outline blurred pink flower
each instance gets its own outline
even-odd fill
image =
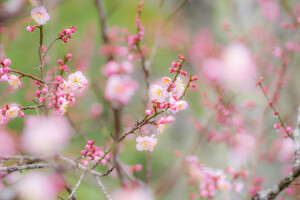
[[[247,161],[251,159],[251,156],[254,151],[256,147],[255,140],[254,136],[251,135],[246,133],[238,133],[236,136],[235,144],[231,151],[231,156],[232,162],[236,164],[237,166],[245,164]]]
[[[22,145],[25,151],[33,155],[51,155],[61,151],[68,145],[69,140],[71,136],[71,128],[69,122],[65,118],[56,116],[48,117],[38,117],[30,116],[25,122],[25,128],[21,139]]]
[[[248,48],[244,44],[240,43],[233,43],[227,47],[224,51],[222,55],[222,62],[224,67],[223,74],[221,77],[221,81],[230,89],[247,89],[255,86],[255,79],[257,75],[257,71],[256,66],[252,58],[252,56]]]
[[[205,77],[208,81],[217,81],[222,76],[224,68],[222,62],[220,60],[213,58],[207,58],[203,63],[202,72]]]
[[[138,87],[138,83],[130,78],[130,76],[124,75],[114,75],[110,77],[109,78],[107,82],[105,93],[105,97],[106,99],[111,101],[115,101],[123,105],[124,105],[128,104],[131,98],[137,89]]]
[[[102,114],[103,110],[103,106],[99,103],[93,103],[90,109],[90,114],[92,118],[96,118],[100,116]]]
[[[281,140],[281,143],[280,148],[278,152],[278,159],[282,162],[286,162],[292,159],[293,159],[294,155],[295,148],[294,147],[294,142],[292,140],[288,139],[285,139]]]
[[[0,130],[0,155],[11,155],[15,153],[15,143],[12,137],[6,132],[4,130]]]
[[[30,172],[32,173],[28,173],[23,177],[21,179],[17,185],[16,188],[19,193],[19,195],[20,199],[25,200],[42,200],[40,199],[47,200],[55,200],[57,195],[57,191],[55,185],[49,176],[43,174],[38,172]]]
[[[153,195],[148,188],[145,188],[137,186],[137,187],[124,188],[116,191],[113,193],[112,198],[114,200],[154,200],[154,196]]]
[[[279,17],[280,11],[279,7],[277,3],[278,2],[272,1],[268,1],[260,0],[260,4],[262,13],[266,19],[270,21],[274,21]]]

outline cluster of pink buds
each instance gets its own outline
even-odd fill
[[[63,61],[62,59],[58,59],[57,61],[59,65],[59,68],[58,69],[62,72],[69,72],[69,69],[67,65],[66,66],[66,62],[70,60],[72,58],[72,54],[69,53],[65,55],[65,60]]]
[[[291,24],[284,22],[282,22],[281,25],[282,29],[283,28],[289,29],[288,28],[292,30],[295,30],[296,29],[296,25],[295,24]]]
[[[187,73],[181,73],[182,64],[184,63],[185,59],[183,55],[179,55],[180,62],[176,62],[176,61],[172,63],[172,68],[176,68],[177,72],[173,80],[168,77],[163,77],[161,80],[161,84],[155,84],[150,87],[150,95],[152,104],[152,108],[145,111],[146,115],[149,116],[157,115],[158,112],[170,111],[174,114],[182,110],[187,109],[188,105],[186,101],[181,100],[185,93],[188,87],[195,87],[191,83],[199,78],[196,76],[190,76],[188,83],[184,85],[182,77],[179,77],[179,74],[187,75]],[[148,150],[152,152],[153,148],[145,148],[149,146],[153,147],[157,144],[157,140],[154,135],[150,138],[149,136],[141,137],[141,136],[137,138],[137,143],[138,141],[137,148],[139,150]],[[169,116],[163,116],[159,119],[157,123],[155,123],[158,127],[157,135],[163,133],[166,126],[166,124],[172,123],[176,120],[173,116],[167,115]],[[139,148],[142,146],[144,148]]]
[[[238,178],[246,179],[248,175],[248,171],[236,171],[230,167],[225,170],[226,171],[211,169],[213,168],[208,168],[201,165],[197,157],[192,155],[191,156],[187,156],[184,162],[187,167],[187,174],[189,177],[189,184],[195,186],[196,184],[197,192],[190,194],[190,199],[203,198],[209,198],[213,199],[216,195],[216,192],[228,192],[232,190],[236,193],[239,194],[242,192],[244,185],[242,182],[237,181]],[[228,179],[231,178],[232,180]]]
[[[6,82],[6,81],[12,86],[14,86],[14,88],[18,88],[21,84],[20,79],[20,77],[15,75],[11,75],[9,74],[10,70],[11,60],[7,58],[2,62],[0,61],[2,68],[0,68],[0,79],[2,82]]]
[[[9,119],[12,119],[18,117],[18,116],[23,117],[25,116],[24,112],[22,112],[19,106],[15,105],[10,105],[12,106],[5,105],[4,107],[0,108],[0,124],[4,124],[4,123],[8,122]]]
[[[109,153],[105,155],[105,153],[103,149],[103,147],[98,147],[94,146],[95,141],[89,140],[88,140],[86,145],[85,146],[85,150],[81,150],[81,155],[85,158],[81,160],[81,162],[84,166],[88,166],[90,162],[94,164],[98,162],[99,162],[100,165],[105,165],[111,157],[111,156]]]
[[[142,9],[141,9],[144,4],[144,3],[145,2],[141,1],[138,6],[138,10],[137,8],[138,14],[136,15],[135,22],[138,28],[138,30],[137,34],[131,35],[133,36],[128,37],[128,47],[131,49],[135,49],[136,44],[143,39],[144,33],[145,28],[142,26],[140,18],[141,16]]]
[[[72,26],[68,29],[63,29],[60,34],[59,39],[60,39],[65,43],[67,43],[69,39],[70,37],[71,39],[71,34],[75,33],[77,28],[74,26]]]
[[[11,60],[7,58],[6,60],[5,58],[5,60],[1,62],[1,60],[0,60],[2,67],[1,69],[0,67],[0,80],[4,82],[8,81],[10,78],[9,72],[10,70]]]

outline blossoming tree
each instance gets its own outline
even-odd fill
[[[298,31],[300,14],[300,4],[295,1],[277,0],[237,1],[200,1],[182,0],[177,3],[160,0],[152,2],[95,0],[90,2],[80,1],[8,0],[0,4],[0,105],[0,199],[48,200],[61,199],[111,199],[115,200],[158,199],[299,199],[298,178],[300,174],[300,136],[297,88],[297,55],[299,51]],[[201,17],[218,16],[215,20],[206,19],[205,24],[206,29],[200,28]],[[215,23],[216,27],[209,26],[208,20]]]

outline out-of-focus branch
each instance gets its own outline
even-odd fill
[[[109,195],[106,189],[99,178],[100,177],[94,176],[100,189],[105,196],[107,200],[112,200],[111,196]]]
[[[188,1],[189,0],[182,0],[176,7],[166,18],[164,21],[164,24],[168,23],[172,17],[178,13],[184,6]]]
[[[288,15],[290,15],[291,19],[292,17],[293,23],[296,27],[298,25],[297,18],[293,11],[288,4],[286,0],[281,0],[281,2],[280,0],[281,4]]]
[[[122,108],[120,107],[115,107],[117,108],[113,108],[114,121],[115,131],[114,136],[115,144],[113,153],[114,157],[113,158],[118,174],[121,184],[122,185],[124,185],[125,180],[123,175],[122,170],[119,159],[119,140],[121,129],[121,114]]]
[[[298,114],[297,127],[295,131],[294,132],[295,154],[295,161],[293,169],[287,177],[286,177],[277,184],[272,187],[272,188],[262,191],[258,193],[254,196],[253,195],[252,200],[270,200],[275,199],[278,194],[285,189],[291,185],[296,178],[300,176],[300,108],[298,108]]]
[[[31,169],[49,168],[50,168],[54,166],[51,164],[24,164],[26,165],[17,166],[1,167],[0,166],[0,171],[3,172],[12,173],[10,172],[19,171]]]
[[[107,16],[105,11],[104,9],[104,5],[102,1],[103,0],[95,0],[95,1],[97,8],[100,22],[101,30],[101,34],[103,41],[105,44],[109,44],[110,42],[108,38],[107,20]]]

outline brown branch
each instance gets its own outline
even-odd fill
[[[295,154],[295,161],[293,169],[291,173],[277,184],[272,187],[272,188],[262,191],[258,193],[252,197],[252,200],[271,200],[276,198],[279,193],[291,185],[296,178],[300,176],[300,111],[298,108],[298,118],[297,127],[295,131],[294,132]]]
[[[95,2],[96,4],[99,17],[101,29],[101,34],[103,41],[105,44],[109,44],[110,42],[108,38],[107,20],[107,15],[104,9],[104,5],[102,1],[103,0],[95,0]]]
[[[258,85],[262,91],[264,95],[264,96],[268,102],[272,110],[275,112],[282,127],[286,133],[290,138],[294,139],[293,134],[288,132],[286,127],[282,119],[282,118],[279,113],[274,106],[272,102],[273,101],[270,101],[269,97],[268,97],[266,92],[262,86],[262,83],[260,82],[258,82]]]
[[[22,75],[20,76],[31,78],[33,80],[40,81],[38,82],[45,83],[44,81],[30,74],[28,74],[15,70],[10,69],[10,72],[16,73]]]

